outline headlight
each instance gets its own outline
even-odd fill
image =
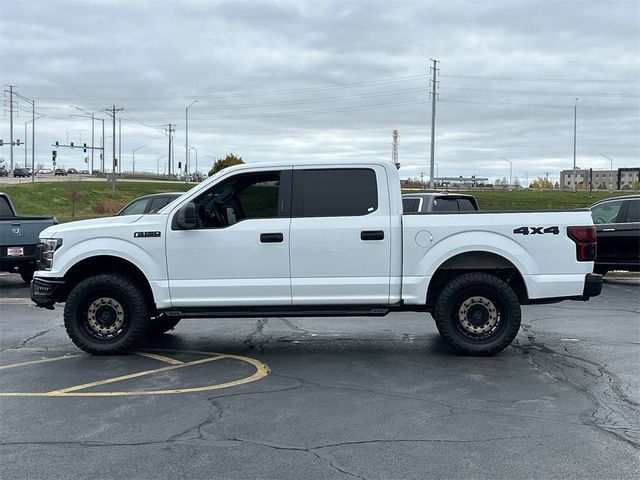
[[[39,241],[40,256],[39,254],[39,263],[38,270],[51,270],[53,262],[53,257],[54,253],[63,243],[62,239],[58,238],[53,238]]]

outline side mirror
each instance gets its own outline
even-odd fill
[[[195,205],[193,202],[189,202],[180,208],[174,217],[172,226],[174,230],[184,230],[193,229],[197,227],[197,218],[196,214]]]

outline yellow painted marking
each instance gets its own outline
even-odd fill
[[[18,367],[28,365],[32,365],[63,360],[76,357],[83,356],[83,354],[69,354],[59,357],[30,361],[23,362],[12,364],[0,366],[0,370]]]
[[[160,355],[145,352],[137,351],[136,350],[135,354],[141,356],[157,360],[174,365],[180,365],[184,363],[178,360],[168,357]]]
[[[182,363],[179,365],[174,365],[151,370],[148,370],[111,378],[88,383],[47,392],[49,395],[54,396],[88,388],[127,380],[174,370],[186,367],[210,362],[218,360],[224,357],[217,356],[186,363]]]
[[[212,352],[184,350],[148,349],[153,351],[175,353],[182,353],[208,355],[207,358],[152,370],[144,371],[85,384],[46,392],[0,392],[0,397],[92,397],[160,395],[201,392],[227,388],[256,381],[267,376],[270,370],[266,364],[252,358],[228,354],[220,354]],[[102,392],[83,392],[77,391],[97,386],[164,372],[215,361],[221,359],[231,359],[250,364],[256,369],[255,373],[247,377],[224,383],[197,387],[157,390],[122,391]]]

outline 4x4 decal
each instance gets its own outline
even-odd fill
[[[524,226],[514,229],[513,232],[515,234],[531,235],[538,234],[546,234],[548,233],[556,235],[560,233],[558,226],[554,226],[546,227],[542,226],[538,227],[529,226],[531,227]]]

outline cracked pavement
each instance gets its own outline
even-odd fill
[[[0,478],[164,479],[199,478],[331,479],[586,478],[628,479],[640,477],[640,289],[637,284],[606,282],[602,296],[587,301],[523,307],[523,325],[514,345],[492,358],[458,357],[439,337],[430,317],[412,313],[394,314],[381,318],[299,318],[184,320],[171,333],[149,342],[143,347],[219,352],[256,358],[269,366],[271,374],[258,381],[212,392],[130,397],[0,398]],[[22,304],[0,303],[0,366],[79,352],[64,335],[61,307],[52,312]],[[120,374],[123,369],[145,369],[152,360],[132,356],[98,357],[83,355],[62,361],[0,371],[0,391],[26,391],[55,382],[72,385]],[[204,366],[151,378],[129,380],[156,386],[166,383],[194,385],[205,375],[231,376],[245,367],[215,361],[216,371]],[[20,286],[14,285],[8,298],[20,298]]]

